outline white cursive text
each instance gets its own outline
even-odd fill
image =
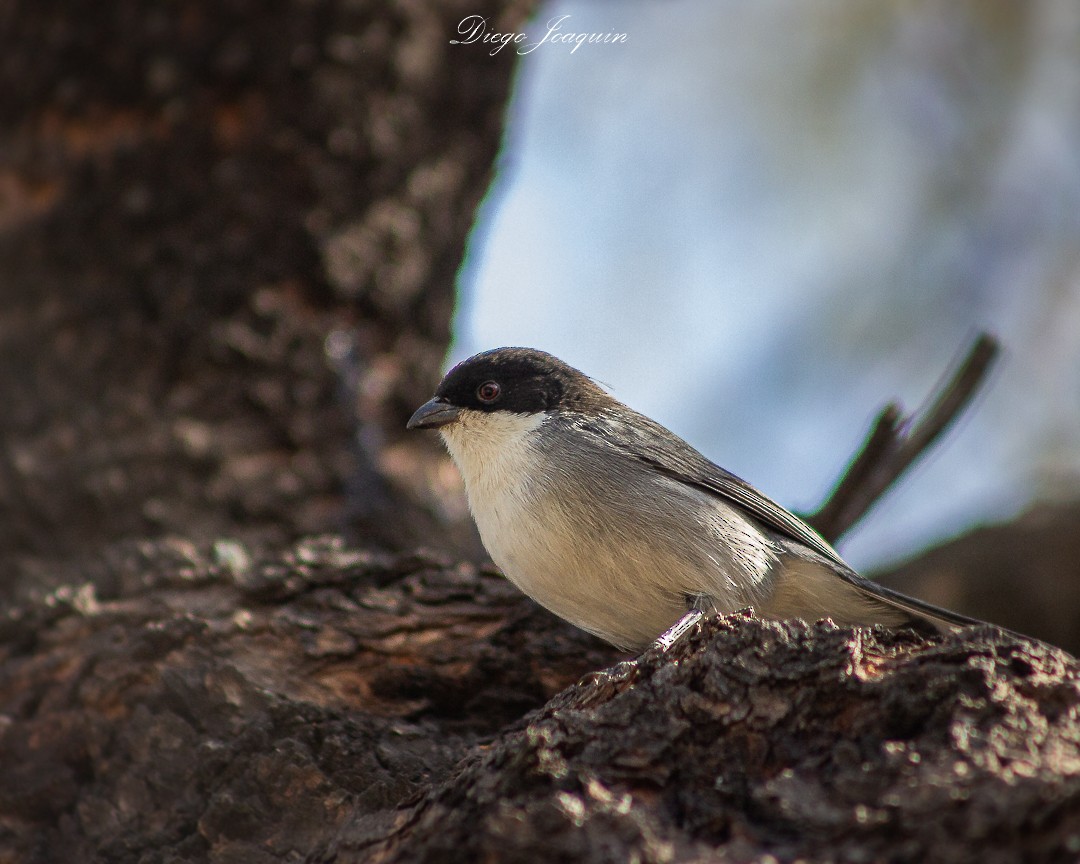
[[[627,33],[580,33],[564,31],[563,24],[570,18],[570,14],[554,17],[547,22],[546,31],[540,39],[530,43],[526,42],[528,35],[523,32],[505,32],[489,31],[487,21],[482,15],[474,14],[463,18],[457,28],[457,32],[462,38],[449,40],[452,45],[464,45],[478,43],[492,46],[489,51],[489,56],[494,56],[509,44],[519,45],[515,52],[522,56],[528,54],[545,44],[571,45],[570,54],[574,53],[584,44],[625,43],[627,39]]]

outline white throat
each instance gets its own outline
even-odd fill
[[[535,446],[534,435],[548,417],[545,413],[533,414],[463,410],[456,421],[439,430],[452,458],[462,474],[473,515],[479,520],[478,506],[489,506],[492,498],[523,493],[532,478],[537,477],[541,455]]]

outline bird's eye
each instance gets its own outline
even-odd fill
[[[501,394],[501,387],[496,381],[488,381],[481,384],[476,391],[476,396],[480,402],[488,404],[495,402]]]

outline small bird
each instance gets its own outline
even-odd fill
[[[942,633],[979,622],[874,584],[857,574],[824,539],[797,517],[730,472],[719,467],[669,430],[618,401],[585,375],[548,353],[528,348],[500,348],[480,353],[458,364],[443,379],[432,398],[413,413],[407,428],[437,428],[463,477],[471,513],[491,559],[518,588],[558,616],[620,648],[641,651],[682,619],[688,611],[730,613],[750,606],[764,618],[830,619],[842,626],[882,625]]]

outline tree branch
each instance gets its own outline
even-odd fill
[[[892,401],[881,410],[865,441],[820,509],[807,518],[807,522],[832,543],[858,522],[907,469],[927,450],[968,404],[987,374],[999,352],[999,342],[988,334],[980,333],[956,371],[939,387],[927,410],[903,417],[900,404]]]

